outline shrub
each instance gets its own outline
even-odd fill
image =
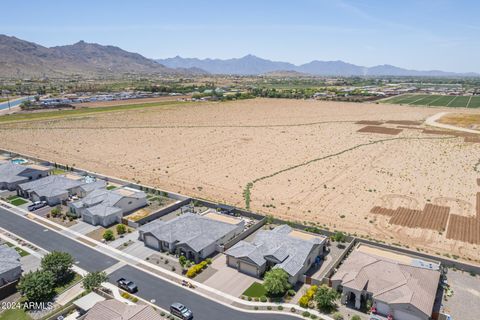
[[[125,233],[126,233],[126,226],[123,224],[118,224],[116,227],[117,234],[121,235]]]
[[[302,316],[306,317],[310,317],[310,312],[306,311],[305,311],[303,313],[302,311]]]
[[[335,306],[335,302],[338,296],[338,292],[335,290],[325,285],[321,285],[318,289],[315,295],[315,300],[317,303],[318,308],[323,311],[328,311],[332,310]]]
[[[159,314],[163,317],[163,315],[164,317],[166,313],[163,311]]]
[[[258,310],[259,309],[258,306],[254,306],[254,310]]]
[[[267,297],[266,296],[262,296],[261,298],[260,296],[260,301],[263,302],[267,302]]]
[[[252,297],[248,296],[247,300],[248,298],[248,301],[250,301],[252,300]]]
[[[103,239],[107,241],[111,241],[115,240],[115,237],[113,231],[109,229],[105,230],[105,231],[103,235]]]
[[[317,316],[315,314],[311,314],[310,318],[313,319],[317,319]]]
[[[196,276],[197,274],[201,273],[203,269],[205,269],[208,265],[206,261],[203,261],[198,264],[192,266],[188,269],[186,273],[187,277],[192,278]]]
[[[186,263],[187,265],[187,260],[185,256],[184,257],[183,255],[179,257],[179,264],[183,267],[185,267]]]
[[[356,315],[352,316],[351,320],[361,320],[360,316]]]
[[[314,285],[310,287],[306,292],[299,300],[299,305],[304,308],[310,307],[309,306],[309,302],[314,298],[316,291],[317,293],[318,287]]]
[[[271,306],[267,306],[267,310],[272,310],[272,307]]]
[[[296,309],[293,307],[289,310],[294,313],[296,312]]]
[[[343,314],[342,314],[339,312],[335,312],[332,316],[334,320],[342,320],[344,319]]]
[[[284,310],[283,309],[283,306],[280,305],[276,308],[280,311]]]
[[[295,290],[291,289],[290,288],[287,292],[288,295],[292,297],[295,296],[296,292]]]
[[[101,283],[107,281],[108,279],[107,274],[104,272],[100,272],[96,271],[98,272],[93,272],[89,273],[84,277],[83,282],[83,288],[88,291],[92,291],[92,290],[100,287]]]
[[[210,265],[212,264],[212,259],[211,258],[208,258],[206,259],[205,260],[208,265]]]

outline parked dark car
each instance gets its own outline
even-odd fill
[[[118,287],[130,293],[134,293],[138,291],[138,287],[137,286],[134,282],[127,280],[124,278],[120,278],[117,282]]]
[[[193,319],[193,315],[192,311],[180,303],[173,303],[170,307],[170,311],[172,315],[176,316],[183,320],[188,320]]]
[[[27,207],[29,211],[34,211],[43,207],[47,206],[47,202],[45,201],[36,201]]]

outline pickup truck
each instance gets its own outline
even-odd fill
[[[34,211],[41,208],[46,206],[47,204],[47,202],[45,201],[36,201],[32,203],[34,204],[29,205],[28,208],[29,211]]]
[[[138,291],[137,285],[133,282],[125,279],[126,278],[121,278],[117,280],[117,286],[122,289],[130,293],[134,293]]]

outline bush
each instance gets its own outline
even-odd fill
[[[296,292],[295,290],[291,289],[290,288],[287,292],[287,294],[291,297],[295,296]]]
[[[356,315],[352,316],[351,320],[361,320],[360,316]]]
[[[179,258],[179,264],[183,267],[185,267],[187,263],[187,260],[185,256],[181,255]]]
[[[259,309],[258,306],[254,306],[254,310],[258,310]]]
[[[310,317],[310,312],[306,311],[305,311],[303,313],[302,311],[302,316],[306,317]]]
[[[272,310],[272,307],[271,306],[267,306],[267,310]]]
[[[126,229],[127,229],[125,225],[123,224],[118,224],[116,227],[117,234],[121,235],[126,233]]]
[[[58,207],[56,207],[52,209],[51,212],[52,217],[56,217],[60,215],[61,215],[61,209]]]
[[[262,296],[261,298],[260,296],[260,301],[263,302],[267,302],[267,297],[266,296]]]
[[[316,291],[317,293],[318,287],[314,285],[310,287],[306,292],[299,300],[299,305],[304,308],[308,308],[309,306],[309,302],[314,298]]]
[[[212,259],[211,258],[208,258],[206,259],[205,260],[208,265],[210,265],[212,264]]]
[[[332,288],[330,288],[325,285],[321,285],[318,289],[315,295],[315,301],[317,302],[317,306],[320,310],[324,311],[328,311],[332,310],[335,306],[336,299],[338,298],[338,292]]]
[[[280,305],[276,308],[280,311],[284,310],[283,309],[283,306]]]
[[[317,319],[317,316],[315,314],[311,314],[310,318],[313,319]]]
[[[115,237],[113,231],[109,229],[108,229],[104,232],[103,237],[103,239],[107,241],[111,241],[115,240]]]
[[[343,314],[342,314],[339,312],[335,312],[332,316],[334,320],[344,320]]]
[[[293,307],[289,310],[293,313],[297,312],[295,311],[297,310]]]
[[[192,278],[196,276],[198,274],[202,272],[208,265],[207,261],[203,261],[198,264],[192,266],[188,269],[186,273],[187,277]]]

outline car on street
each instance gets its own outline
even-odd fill
[[[36,201],[27,207],[29,211],[34,211],[43,207],[47,206],[47,202],[45,201]]]
[[[134,293],[138,291],[138,288],[136,284],[135,283],[124,278],[121,278],[117,280],[117,285],[122,289],[130,293]]]
[[[193,319],[193,315],[192,311],[180,303],[173,303],[170,307],[170,311],[172,315],[176,316],[183,320],[188,320]]]

